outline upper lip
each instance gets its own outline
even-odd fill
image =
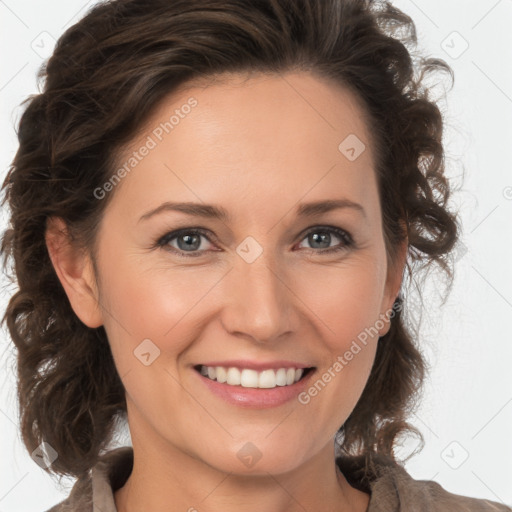
[[[252,369],[257,371],[261,371],[269,369],[273,369],[276,370],[282,368],[295,368],[297,369],[302,368],[304,369],[312,367],[312,365],[304,364],[288,360],[281,360],[265,362],[261,362],[248,360],[232,360],[228,361],[212,361],[201,363],[200,366],[218,367],[217,366],[228,368],[233,367],[244,369]]]

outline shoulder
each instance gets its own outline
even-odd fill
[[[129,446],[124,446],[109,451],[102,456],[97,464],[85,475],[77,479],[68,497],[45,512],[94,512],[98,510],[102,512],[115,512],[114,491],[123,486],[131,471],[133,464],[133,448]]]
[[[416,480],[407,472],[403,466],[385,459],[377,459],[371,462],[366,466],[362,457],[347,458],[339,457],[335,460],[351,485],[370,494],[370,501],[368,512],[393,512],[397,511],[440,512],[512,512],[512,507],[493,501],[468,497],[449,492],[436,482],[424,480]]]
[[[372,488],[372,495],[376,495],[375,512],[382,510],[395,510],[389,507],[398,500],[401,510],[422,510],[434,512],[512,512],[512,508],[504,504],[488,500],[473,498],[452,493],[446,490],[438,482],[423,480],[416,480],[401,466],[396,465],[383,472],[374,482]],[[374,508],[370,508],[368,512],[374,512]]]

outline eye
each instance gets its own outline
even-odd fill
[[[307,240],[311,245],[313,249],[320,249],[314,251],[322,254],[342,251],[346,251],[355,245],[351,235],[347,232],[341,229],[333,227],[327,227],[317,226],[307,232],[305,238],[302,240]],[[341,245],[329,246],[333,239],[333,234],[335,239],[341,240]]]
[[[157,242],[157,246],[165,248],[174,252],[181,256],[188,257],[193,257],[200,256],[207,250],[202,243],[201,237],[211,243],[205,230],[196,228],[188,228],[168,233],[162,237]],[[174,240],[177,246],[171,244]]]
[[[179,230],[167,233],[156,242],[155,246],[171,251],[179,256],[188,257],[197,257],[202,255],[210,249],[202,244],[202,238],[212,245],[210,237],[214,238],[208,231],[201,228],[186,228]],[[324,226],[318,226],[311,229],[307,232],[302,240],[307,240],[311,245],[310,252],[322,254],[346,251],[355,246],[353,239],[349,233],[339,228]],[[342,242],[335,246],[331,246],[333,239]]]

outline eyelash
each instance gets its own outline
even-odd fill
[[[166,247],[170,241],[182,235],[188,234],[204,236],[210,243],[213,243],[208,236],[209,232],[201,228],[186,228],[174,231],[166,234],[156,241],[154,248],[162,248],[176,254],[181,257],[199,257],[206,251],[185,252],[173,247]],[[301,242],[310,234],[318,232],[323,233],[333,233],[343,241],[344,244],[325,249],[308,249],[311,251],[322,254],[329,254],[346,251],[356,246],[352,237],[349,233],[342,229],[330,226],[315,226],[304,233]]]

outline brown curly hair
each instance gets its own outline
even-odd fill
[[[19,146],[2,187],[11,212],[10,225],[2,235],[3,272],[12,259],[11,273],[20,289],[10,298],[4,317],[17,351],[17,387],[23,440],[30,453],[44,441],[59,453],[47,472],[80,477],[92,467],[111,442],[118,420],[126,414],[125,391],[113,361],[105,329],[86,327],[75,314],[53,268],[45,241],[46,220],[53,215],[65,220],[73,243],[95,253],[95,236],[104,211],[115,192],[98,201],[92,191],[109,180],[118,164],[116,157],[167,95],[186,82],[227,72],[283,73],[290,70],[309,71],[347,87],[362,99],[373,141],[387,255],[393,262],[400,242],[408,238],[407,272],[412,277],[435,262],[453,282],[450,254],[459,234],[458,219],[447,206],[451,188],[444,174],[443,116],[423,82],[427,72],[453,72],[443,59],[412,58],[417,41],[415,26],[411,18],[384,0],[114,0],[98,4],[61,36],[50,59],[41,68],[42,92],[29,97],[18,127]],[[405,420],[417,403],[427,365],[402,314],[403,297],[399,294],[389,332],[380,339],[371,375],[355,408],[338,433],[339,448],[347,455],[396,459],[393,450],[399,435],[419,432]]]

